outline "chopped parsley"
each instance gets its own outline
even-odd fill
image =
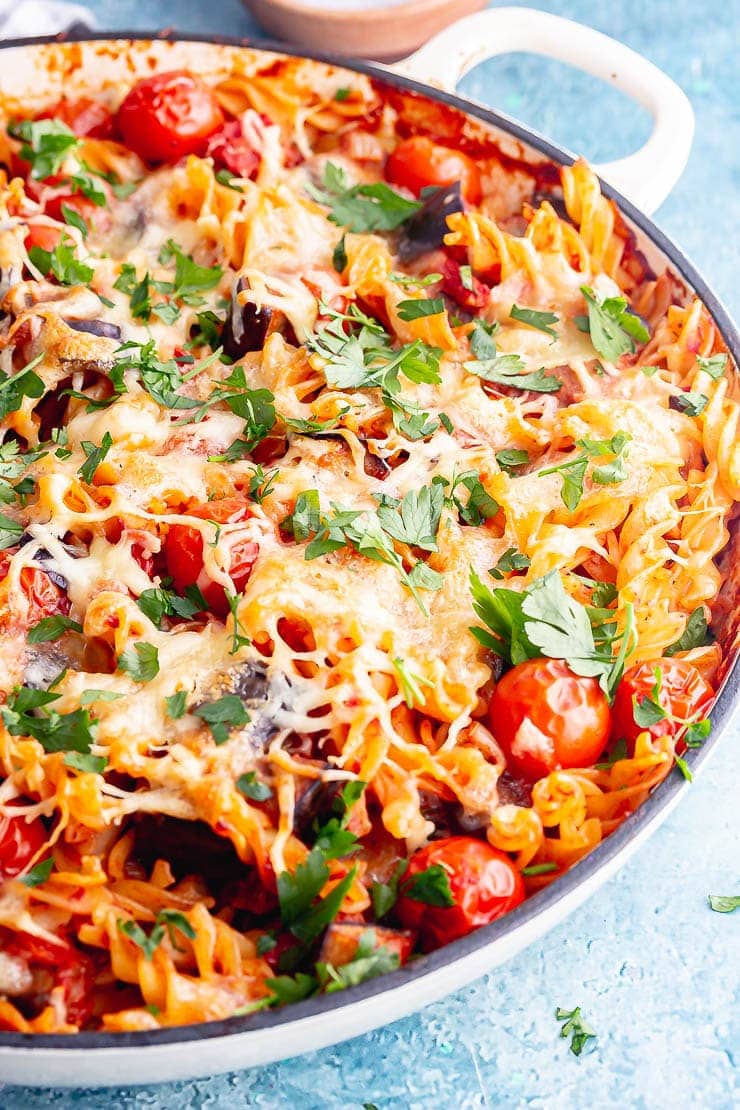
[[[43,618],[30,628],[27,635],[27,642],[33,644],[56,641],[67,631],[82,632],[82,624],[60,613],[49,617]]]
[[[158,651],[155,645],[140,640],[126,648],[118,658],[118,668],[129,675],[135,681],[143,683],[151,681],[159,672],[159,664]]]
[[[12,137],[22,141],[20,157],[31,165],[30,176],[35,180],[42,180],[59,173],[68,155],[78,147],[79,140],[72,130],[60,120],[53,119],[26,120],[9,124],[8,132]]]
[[[66,752],[64,762],[66,766],[84,773],[93,773],[98,774],[103,773],[107,766],[107,758],[104,756],[97,756],[91,753]]]
[[[559,318],[555,313],[525,308],[521,308],[514,303],[510,312],[510,318],[543,332],[553,339],[557,339],[557,333],[551,325],[558,323]]]
[[[723,376],[727,366],[728,356],[724,353],[719,353],[706,358],[697,355],[696,363],[699,369],[709,375],[712,379],[716,380]]]
[[[309,184],[306,189],[312,198],[330,209],[329,220],[354,232],[385,231],[394,230],[422,207],[422,202],[408,200],[382,182],[350,186],[344,170],[332,162],[326,162],[320,186]]]
[[[726,896],[708,895],[708,904],[713,911],[721,913],[728,913],[733,912],[740,907],[740,895],[732,896]]]
[[[625,461],[631,436],[623,432],[619,432],[607,440],[578,439],[575,444],[582,449],[578,454],[555,466],[543,469],[538,472],[539,477],[554,474],[562,475],[561,499],[571,512],[575,511],[583,495],[585,475],[591,459],[613,456],[608,462],[592,467],[591,480],[598,485],[609,485],[621,483],[627,476]]]
[[[440,864],[433,864],[427,868],[412,875],[402,885],[402,892],[404,897],[436,907],[450,907],[456,905],[450,886],[448,873]]]
[[[54,867],[54,861],[52,857],[46,859],[37,863],[23,876],[19,876],[18,881],[29,888],[33,888],[47,881]]]
[[[531,561],[527,556],[520,552],[516,548],[512,547],[506,550],[498,560],[495,566],[489,570],[489,574],[495,579],[502,580],[505,574],[525,570],[531,565]]]
[[[558,1007],[555,1014],[557,1020],[565,1023],[561,1026],[560,1036],[564,1038],[571,1036],[570,1049],[574,1055],[580,1056],[587,1042],[597,1036],[594,1029],[582,1018],[581,1008],[577,1007],[570,1011]]]
[[[15,545],[23,534],[23,525],[4,514],[0,512],[0,550],[4,550]]]
[[[397,864],[392,875],[387,883],[373,882],[370,889],[371,898],[375,917],[379,919],[388,914],[397,901],[399,884],[408,867],[408,860],[402,858]]]
[[[99,447],[90,441],[82,441],[81,446],[86,456],[86,461],[80,466],[78,473],[84,482],[89,485],[93,482],[97,469],[107,455],[113,445],[113,439],[109,432],[105,432]]]
[[[140,948],[146,960],[150,962],[167,933],[174,948],[178,948],[175,939],[175,929],[193,941],[196,937],[196,933],[192,926],[185,916],[177,910],[163,909],[156,914],[155,923],[149,934],[133,920],[117,919],[117,926],[120,932]]]
[[[220,266],[204,267],[199,265],[170,237],[160,251],[159,262],[165,265],[175,258],[175,276],[171,287],[166,283],[157,283],[158,291],[169,293],[186,305],[196,307],[204,303],[201,293],[211,290],[219,284],[224,272]]]
[[[208,604],[197,586],[189,586],[182,597],[172,590],[164,587],[154,587],[144,590],[137,600],[137,606],[161,631],[163,619],[167,617],[175,617],[187,620],[208,609]]]
[[[524,876],[537,876],[552,873],[558,871],[558,864],[552,861],[530,865],[522,868],[521,873]]]
[[[93,268],[77,258],[75,254],[75,244],[69,236],[63,235],[50,252],[38,246],[33,246],[29,249],[28,254],[30,260],[43,276],[53,275],[61,285],[88,285],[94,274]]]
[[[626,353],[633,353],[636,349],[636,342],[645,343],[651,336],[640,318],[629,309],[627,299],[618,296],[600,299],[592,288],[584,285],[580,288],[588,307],[588,316],[577,316],[574,321],[579,329],[589,333],[594,348],[601,357],[613,362]]]
[[[528,464],[530,461],[529,453],[525,450],[521,449],[506,449],[496,453],[496,460],[501,469],[510,475],[521,466]]]
[[[442,297],[437,298],[404,300],[398,303],[396,311],[400,319],[404,321],[411,321],[429,316],[442,314],[445,310],[445,303]]]
[[[187,692],[184,690],[180,690],[175,693],[165,697],[165,703],[167,715],[172,719],[180,719],[184,716],[186,712]]]
[[[0,707],[0,714],[9,733],[15,736],[29,736],[39,741],[46,752],[72,751],[87,754],[94,742],[97,730],[97,722],[91,719],[88,710],[81,708],[65,714],[46,708],[62,696],[54,692],[34,689],[26,686],[16,686],[8,697],[6,704]]]
[[[251,800],[260,802],[269,799],[273,794],[271,787],[266,783],[258,779],[255,771],[251,771],[239,776],[236,782],[236,786],[238,791]]]
[[[705,645],[711,642],[706,618],[703,606],[698,606],[689,616],[682,635],[664,650],[664,655],[670,657],[677,653],[691,650]]]
[[[670,399],[669,405],[671,408],[684,413],[688,416],[692,417],[700,415],[705,408],[708,402],[708,397],[704,394],[693,391],[686,391],[673,396]]]
[[[220,745],[228,741],[230,732],[234,729],[243,728],[251,719],[249,714],[240,698],[233,694],[227,694],[213,701],[204,703],[192,710],[193,714],[205,722],[209,726],[215,745]]]
[[[316,967],[319,984],[326,993],[332,993],[363,982],[396,969],[400,962],[398,953],[385,946],[377,946],[375,930],[371,926],[361,934],[356,951],[351,960],[337,968],[329,963],[317,962]]]
[[[398,679],[399,689],[408,707],[412,709],[424,705],[426,700],[420,686],[432,687],[433,683],[424,677],[410,671],[403,659],[394,656],[391,660]]]
[[[44,383],[40,376],[35,373],[35,368],[43,361],[45,354],[41,353],[14,374],[9,376],[0,370],[0,419],[4,419],[9,414],[16,411],[21,407],[24,397],[28,397],[35,400],[43,396],[45,389]],[[10,442],[2,445],[3,461],[8,462],[4,452],[10,452],[11,457],[17,455],[18,447],[13,448]]]

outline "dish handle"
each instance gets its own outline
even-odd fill
[[[653,117],[653,130],[647,142],[637,151],[621,159],[595,166],[597,173],[642,210],[651,215],[667,197],[682,174],[689,156],[694,130],[694,117],[690,102],[678,85],[663,71],[624,44],[596,30],[564,18],[533,9],[508,7],[491,9],[466,17],[446,28],[417,51],[393,67],[397,72],[452,92],[464,75],[482,60],[513,52],[535,53],[570,64],[613,85],[645,107]]]

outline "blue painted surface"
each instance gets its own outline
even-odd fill
[[[95,1110],[102,1106],[171,1108],[294,1107],[304,1110],[327,1107],[438,1108],[543,1107],[549,1110],[608,1107],[657,1108],[712,1107],[721,1110],[740,1104],[740,915],[718,915],[706,908],[706,893],[740,894],[739,841],[740,762],[735,754],[740,732],[735,726],[674,815],[639,854],[578,913],[502,969],[422,1013],[340,1046],[265,1068],[206,1081],[95,1092],[45,1092],[0,1087],[2,1110],[38,1110],[51,1106]],[[735,262],[737,229],[740,224],[740,78],[734,47],[740,27],[739,3],[697,4],[687,0],[624,0],[618,7],[575,0],[539,5],[590,24],[627,42],[669,72],[689,94],[697,114],[697,138],[687,173],[658,214],[658,221],[696,262],[737,319],[740,309]],[[462,90],[519,118],[566,145],[598,160],[617,157],[644,141],[647,125],[644,114],[598,83],[553,64],[520,56],[485,64],[467,78]],[[102,27],[135,29],[171,25],[184,30],[251,35],[256,27],[236,0],[96,0],[92,5]],[[559,1037],[554,1008],[578,1005],[598,1032],[598,1041],[577,1060]]]

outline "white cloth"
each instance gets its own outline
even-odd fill
[[[80,5],[52,0],[6,0],[0,0],[0,38],[16,38],[56,34],[66,30],[74,24],[83,23],[92,28],[96,25],[95,17],[88,9]]]

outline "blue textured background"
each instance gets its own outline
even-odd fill
[[[707,910],[706,893],[740,894],[739,841],[740,766],[734,752],[740,733],[734,728],[675,814],[630,864],[577,914],[502,969],[422,1013],[340,1046],[261,1069],[206,1081],[98,1092],[44,1092],[0,1086],[1,1110],[37,1110],[51,1106],[96,1110],[101,1106],[166,1108],[317,1107],[441,1108],[540,1107],[562,1110],[585,1107],[728,1108],[740,1104],[740,915],[719,915]],[[539,4],[542,8],[586,22],[627,42],[671,74],[691,97],[697,116],[697,137],[687,173],[658,214],[658,221],[696,262],[737,318],[740,311],[735,261],[740,209],[740,76],[735,50],[740,24],[739,4],[674,0],[623,0],[620,5],[573,0]],[[522,55],[483,64],[465,80],[462,91],[500,108],[594,160],[623,155],[644,140],[650,126],[644,113],[612,90],[565,67]],[[235,0],[98,0],[91,4],[103,28],[147,29],[169,25],[185,30],[230,34],[254,34],[255,24]],[[599,1034],[594,1046],[576,1060],[559,1036],[553,1010],[578,1004]]]

